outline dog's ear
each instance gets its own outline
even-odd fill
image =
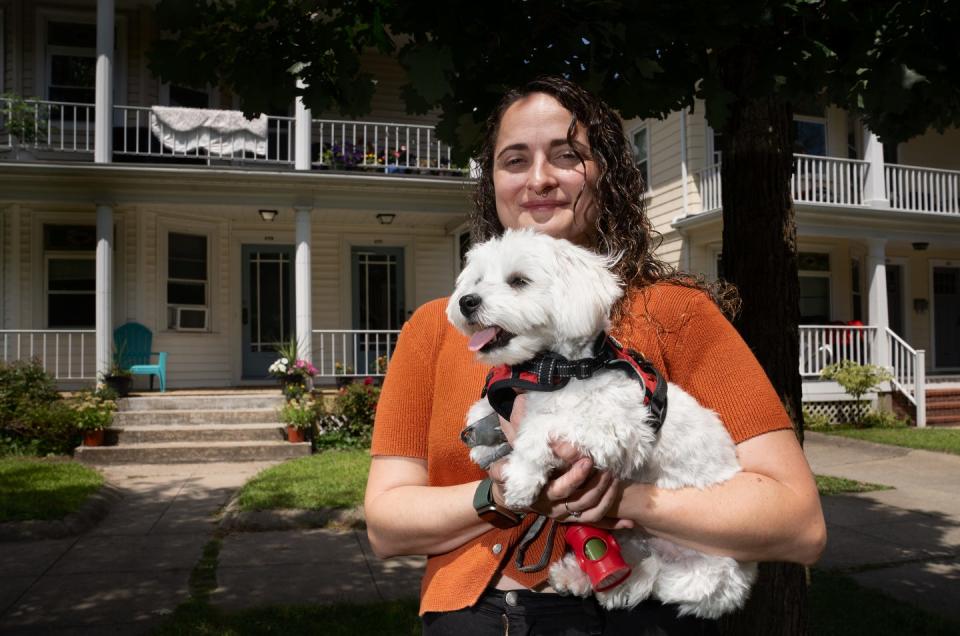
[[[552,289],[558,332],[571,337],[586,337],[595,334],[599,328],[605,327],[613,306],[623,293],[621,282],[611,268],[615,260],[608,256],[599,254],[562,240],[558,244],[557,254],[559,274]]]

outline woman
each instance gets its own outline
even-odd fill
[[[737,445],[743,472],[711,490],[661,490],[647,484],[617,482],[563,443],[553,449],[568,467],[545,486],[533,510],[548,517],[614,527],[643,527],[646,531],[703,551],[753,561],[815,562],[824,546],[825,530],[814,481],[779,400],[753,356],[707,293],[652,256],[651,227],[643,211],[641,181],[617,115],[592,95],[563,79],[543,78],[507,94],[489,120],[473,217],[474,239],[483,240],[510,228],[529,227],[607,253],[624,252],[616,271],[629,290],[615,311],[613,332],[626,345],[643,353],[664,375],[718,413]],[[545,572],[523,573],[514,566],[514,550],[535,515],[515,527],[497,528],[479,518],[473,499],[487,475],[472,463],[458,436],[467,408],[477,399],[487,370],[474,360],[465,339],[446,322],[443,299],[422,306],[404,327],[379,403],[365,505],[369,539],[377,555],[426,554],[429,558],[420,597],[425,634],[540,633],[544,634],[709,633],[716,625],[693,618],[677,619],[674,609],[651,600],[630,611],[602,612],[593,600],[558,596],[550,591]],[[502,504],[502,461],[490,469],[492,500]],[[547,550],[554,560],[563,552],[563,545],[545,546],[541,535],[527,551],[532,555]],[[508,437],[522,424],[522,399],[504,424]]]

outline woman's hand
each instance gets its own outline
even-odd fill
[[[633,523],[627,520],[607,518],[607,514],[617,503],[622,492],[621,482],[612,477],[608,471],[596,470],[590,457],[584,455],[568,442],[560,441],[551,443],[552,451],[562,462],[560,468],[555,471],[530,509],[545,516],[563,521],[576,522],[609,528],[624,528],[633,527]],[[509,443],[513,444],[523,417],[526,396],[522,394],[517,396],[512,413],[512,422],[501,418],[501,427]],[[493,482],[493,497],[501,504],[503,500],[504,466],[509,461],[508,457],[491,465],[489,474]]]

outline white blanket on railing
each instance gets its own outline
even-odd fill
[[[174,154],[187,154],[199,148],[205,150],[209,157],[241,155],[244,151],[262,155],[267,154],[267,118],[264,114],[250,121],[239,111],[153,106],[150,124],[152,133]]]

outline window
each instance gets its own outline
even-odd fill
[[[180,330],[205,330],[207,325],[208,285],[208,263],[207,236],[170,232],[168,238],[167,294],[168,318],[168,328]]]
[[[96,232],[94,226],[65,225],[43,225],[47,311],[47,327],[52,328],[86,328],[95,326],[95,258]]]
[[[829,324],[831,314],[830,291],[830,263],[829,254],[813,252],[800,252],[798,265],[799,273],[800,301],[800,324]]]
[[[649,148],[649,129],[645,125],[632,133],[632,140],[635,162],[641,172],[647,190],[650,190],[650,171]]]
[[[826,118],[818,117],[797,116],[794,120],[794,153],[817,156],[826,156],[827,145],[826,140]]]
[[[96,24],[49,21],[47,25],[47,92],[49,100],[88,103],[93,103],[95,99],[96,41]]]
[[[169,106],[176,107],[184,107],[191,108],[206,109],[210,107],[210,96],[206,91],[202,91],[178,85],[173,84],[169,86]]]
[[[722,156],[721,146],[722,134],[708,127],[708,140],[709,146],[707,150],[708,163],[707,167],[713,166],[718,164],[721,162]]]
[[[458,238],[459,269],[461,271],[463,270],[466,264],[466,254],[472,246],[471,236],[469,231],[465,231],[460,234]]]

